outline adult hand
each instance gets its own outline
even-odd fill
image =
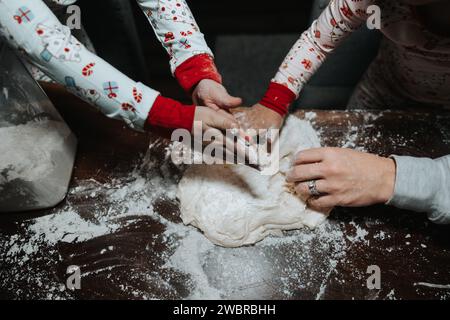
[[[386,202],[390,200],[394,192],[396,169],[395,160],[348,149],[332,148],[320,148],[307,150],[299,153],[296,158],[292,170],[288,173],[287,181],[296,185],[296,191],[302,199],[309,199],[308,203],[314,208],[331,208],[336,206],[353,207],[367,206]],[[317,191],[322,194],[312,198],[308,185],[311,180],[316,180]]]
[[[231,96],[227,91],[224,86],[215,81],[209,79],[205,79],[200,81],[194,91],[192,97],[194,104],[199,105],[203,105],[208,107],[214,110],[227,109],[237,107],[242,104],[242,100],[243,99]]]

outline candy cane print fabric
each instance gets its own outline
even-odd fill
[[[60,22],[42,0],[0,0],[0,34],[14,47],[25,54],[33,65],[42,70],[54,80],[64,85],[72,92],[97,107],[108,117],[125,121],[130,127],[139,130],[143,129],[150,110],[160,93],[132,80],[100,58],[86,49],[79,41],[72,36],[70,30]],[[59,3],[73,3],[73,1],[55,1]]]
[[[170,57],[170,62],[172,73],[182,64],[191,58],[198,55],[205,54],[213,57],[212,53],[205,41],[204,36],[200,31],[190,9],[185,0],[136,0],[146,15],[152,26],[158,38],[167,51]]]
[[[70,5],[75,4],[77,0],[43,0],[47,5],[57,17],[61,21],[66,21],[70,15],[67,11],[67,7]],[[85,30],[83,25],[81,25],[81,28],[72,30],[72,35],[76,37],[89,51],[95,53],[95,49],[90,39]],[[39,69],[26,61],[24,61],[26,67],[32,75],[34,79],[38,81],[51,83],[55,81],[46,75]]]

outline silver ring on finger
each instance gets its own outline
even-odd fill
[[[317,197],[322,195],[321,194],[318,190],[317,187],[317,180],[310,180],[312,181],[308,182],[308,188],[311,196]]]

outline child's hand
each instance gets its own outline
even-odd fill
[[[194,104],[199,105],[203,105],[208,107],[214,110],[227,109],[237,107],[242,104],[242,99],[229,95],[227,91],[224,86],[212,80],[208,79],[203,79],[205,80],[200,81],[193,93],[192,97]]]
[[[210,129],[218,129],[220,130],[235,129],[239,128],[237,121],[231,114],[223,110],[214,110],[208,107],[202,107],[200,106],[196,108],[194,120],[196,122],[202,122],[202,127],[203,131]]]
[[[235,145],[234,140],[230,140],[222,131],[229,129],[239,129],[239,126],[234,116],[224,110],[214,110],[208,107],[197,107],[196,109],[194,121],[194,131],[195,129],[195,122],[201,121],[203,133],[207,131],[211,134],[213,133],[215,137],[221,137],[222,140],[215,140],[212,142],[202,141],[203,145],[214,145],[218,148],[222,147],[227,159],[234,159],[236,155],[237,158],[245,159],[245,150]],[[225,159],[217,158],[221,161]]]
[[[266,129],[280,129],[282,126],[284,120],[282,116],[276,112],[260,104],[257,104],[252,107],[240,109],[240,112],[235,114],[236,118],[241,126],[244,130],[255,129],[253,130]]]

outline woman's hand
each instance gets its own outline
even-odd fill
[[[214,110],[226,109],[233,108],[241,106],[242,102],[241,98],[234,97],[230,95],[227,91],[224,86],[212,80],[206,79],[200,81],[193,93],[192,97],[194,104],[199,105],[203,105],[208,107]]]
[[[381,157],[376,155],[354,151],[349,149],[331,148],[320,148],[300,152],[295,159],[294,166],[288,174],[287,181],[296,184],[296,191],[302,199],[309,199],[308,203],[314,208],[331,208],[336,206],[353,207],[368,206],[389,201],[393,195],[395,182],[396,170],[395,160]],[[308,182],[315,180],[317,190],[321,195],[313,198],[309,189]]]

